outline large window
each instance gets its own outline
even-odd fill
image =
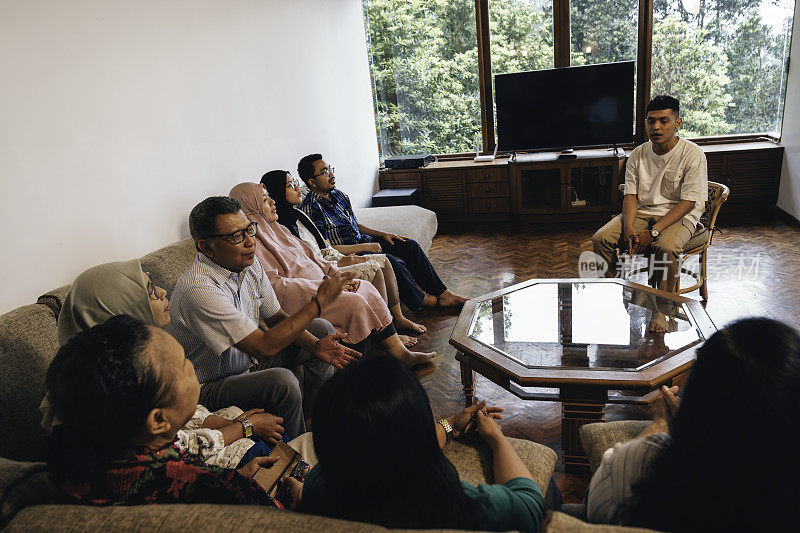
[[[376,113],[377,131],[381,156],[426,152],[450,153],[474,150],[476,138],[481,135],[481,109],[479,96],[475,4],[474,0],[363,0]]]
[[[493,74],[637,59],[637,123],[642,121],[646,99],[655,94],[669,93],[681,99],[684,119],[682,134],[688,137],[731,135],[780,135],[794,0],[549,0],[363,0],[381,156],[426,152],[449,154],[473,151],[479,138],[487,151],[494,145]],[[637,141],[643,141],[643,128],[637,128]],[[652,12],[652,34],[647,23]]]
[[[678,97],[682,102],[686,137],[753,133],[771,133],[777,136],[780,131],[786,82],[786,61],[788,57],[794,0],[659,0],[655,0],[652,57],[652,94],[668,93]]]
[[[611,2],[604,0],[570,0],[570,38],[571,44],[570,55],[571,65],[591,64],[635,60],[637,55],[638,0],[620,0]]]
[[[550,0],[493,0],[489,5],[490,35],[492,71],[497,74],[549,68],[553,68],[553,12]]]

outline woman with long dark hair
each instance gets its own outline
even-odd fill
[[[798,478],[800,471],[800,424],[796,421],[800,406],[800,334],[789,326],[767,318],[751,318],[738,321],[714,334],[698,351],[697,360],[680,400],[676,388],[662,388],[663,397],[653,424],[638,438],[607,451],[590,484],[587,501],[589,521],[641,526],[667,531],[775,531],[795,529],[800,521]]]
[[[537,531],[543,515],[544,505],[542,494],[527,468],[504,436],[495,420],[501,418],[499,408],[486,408],[485,402],[464,410],[450,418],[435,422],[426,393],[414,375],[394,358],[380,356],[357,362],[331,378],[321,389],[314,411],[314,445],[319,462],[306,479],[299,508],[306,512],[344,519],[369,522],[391,528],[417,529],[442,528]],[[455,468],[441,451],[450,434],[459,436],[475,427],[493,451],[495,484],[474,486],[460,481]]]
[[[288,171],[280,170],[272,170],[263,175],[261,182],[274,202],[277,210],[278,222],[284,226],[296,237],[306,243],[319,260],[330,262],[343,272],[353,272],[355,278],[370,281],[380,293],[390,310],[396,327],[416,333],[425,333],[425,327],[406,318],[402,313],[397,282],[392,264],[384,254],[371,254],[366,257],[353,254],[344,255],[331,246],[322,235],[317,227],[305,213],[295,208],[302,201],[298,181],[292,178]]]

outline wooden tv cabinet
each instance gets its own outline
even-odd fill
[[[624,181],[624,168],[628,153],[621,151],[619,156],[608,150],[575,150],[575,158],[559,158],[557,152],[545,152],[534,154],[519,154],[513,163],[506,158],[478,163],[471,160],[439,161],[420,169],[402,170],[380,170],[379,175],[380,189],[415,187],[419,189],[421,205],[436,212],[442,221],[509,221],[514,220],[534,222],[604,221],[621,209],[617,186]],[[730,196],[720,215],[723,220],[743,215],[767,218],[775,213],[784,147],[770,142],[749,142],[701,146],[707,155],[709,180],[724,183],[731,188]]]

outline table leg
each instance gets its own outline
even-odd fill
[[[583,387],[561,387],[560,393],[562,405],[562,451],[566,471],[572,473],[587,473],[589,469],[589,462],[581,442],[579,434],[582,425],[595,422],[604,422],[605,406],[608,396],[608,391],[603,389]]]
[[[465,398],[465,406],[468,407],[473,406],[475,389],[474,385],[475,377],[475,373],[470,366],[468,357],[460,353],[456,357],[459,362],[460,366],[463,394]]]

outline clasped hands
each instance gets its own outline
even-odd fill
[[[500,413],[505,409],[498,407],[488,406],[485,400],[466,408],[447,419],[453,429],[453,437],[458,438],[462,437],[472,431],[477,430],[480,435],[487,441],[492,438],[498,436],[502,437],[502,432],[499,425],[496,421],[503,418]]]
[[[652,426],[652,432],[669,433],[670,428],[679,408],[681,402],[681,398],[677,394],[680,388],[676,386],[671,387],[661,386],[661,396],[658,400]]]
[[[651,245],[654,240],[648,229],[643,230],[637,233],[633,227],[626,227],[624,231],[627,250],[630,255],[635,255],[642,252]]]

